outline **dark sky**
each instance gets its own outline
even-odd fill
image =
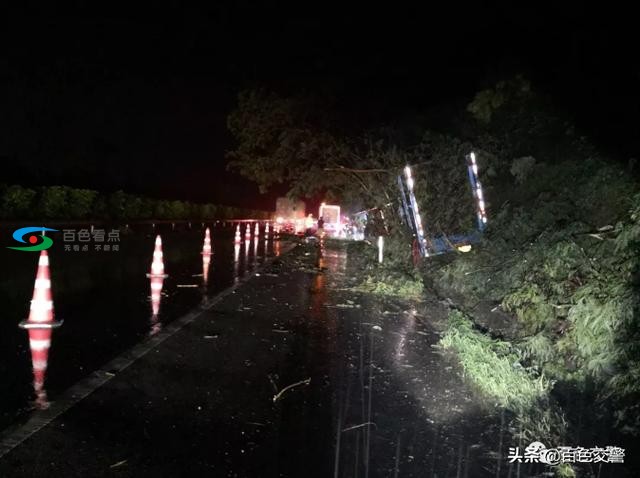
[[[188,9],[177,2],[145,7],[107,8],[110,3],[64,10],[53,7],[11,14],[4,44],[8,54],[0,56],[2,91],[0,155],[4,171],[0,181],[28,184],[66,184],[108,190],[122,189],[153,196],[272,208],[273,196],[260,196],[254,186],[225,170],[224,152],[233,145],[224,122],[240,88],[263,84],[285,93],[305,89],[330,89],[347,110],[383,121],[438,104],[465,104],[477,90],[520,71],[546,92],[609,154],[622,158],[638,156],[640,148],[640,67],[637,29],[629,12],[597,10],[585,11],[583,6],[543,7],[531,1],[531,7],[498,8],[481,2],[453,4],[449,9],[414,8],[388,1],[385,8],[369,5],[333,8],[321,3],[292,7],[237,2],[212,2],[209,10]]]

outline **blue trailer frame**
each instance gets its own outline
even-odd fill
[[[405,167],[402,174],[398,175],[398,182],[400,193],[403,213],[406,221],[415,236],[418,252],[422,258],[454,251],[460,246],[473,244],[478,242],[487,225],[487,218],[483,191],[478,175],[478,168],[475,153],[471,152],[465,156],[466,161],[468,177],[476,209],[477,230],[464,234],[445,235],[431,238],[425,233],[426,227],[422,221],[414,192],[414,182],[410,166]]]

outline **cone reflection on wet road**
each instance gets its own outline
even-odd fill
[[[265,228],[265,234],[264,236],[265,240],[268,240],[269,236],[269,224],[267,221]]]
[[[245,241],[249,241],[251,239],[251,235],[250,224],[247,224],[245,230]]]
[[[244,260],[244,268],[245,274],[248,270],[249,254],[251,240],[245,240]]]
[[[253,257],[254,263],[257,263],[258,253],[258,249],[259,237],[260,236],[256,235],[254,237],[254,248]]]
[[[161,302],[164,277],[162,276],[150,276],[150,280],[151,300],[152,308],[151,327],[150,334],[153,335],[160,331],[161,328],[161,324],[158,317]]]
[[[240,244],[241,242],[241,236],[240,229],[240,225],[238,224],[236,228],[234,240],[235,245],[236,244]]]
[[[260,223],[256,222],[254,230],[254,237],[257,239],[259,236],[259,224]]]
[[[51,281],[49,267],[49,259],[47,251],[43,250],[40,255],[28,320],[21,322],[20,327],[28,330],[34,378],[33,385],[36,397],[35,406],[39,408],[47,408],[48,404],[46,392],[44,385],[48,362],[49,350],[51,346],[52,330],[62,324],[54,320],[54,310],[51,289]]]
[[[237,284],[239,280],[239,269],[240,249],[240,245],[241,244],[237,243],[234,246],[234,266],[233,270],[234,280],[234,284]]]
[[[209,254],[203,254],[203,285],[207,286],[208,282],[209,271],[211,260],[211,255]]]

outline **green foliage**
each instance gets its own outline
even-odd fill
[[[411,152],[416,159],[411,162],[420,164],[413,168],[416,198],[424,217],[423,221],[428,232],[434,235],[440,235],[444,233],[462,233],[472,230],[475,226],[475,204],[468,180],[465,156],[473,149],[471,144],[450,136],[427,132]],[[480,151],[476,151],[480,168],[486,166],[487,155]]]
[[[516,183],[520,184],[524,183],[526,179],[530,176],[534,169],[536,161],[534,157],[528,156],[527,157],[519,158],[513,160],[510,170],[511,174],[515,177]]]
[[[528,411],[547,395],[550,385],[548,380],[543,376],[536,377],[522,368],[519,364],[517,355],[512,352],[510,343],[492,340],[486,335],[474,330],[471,321],[458,311],[450,312],[448,328],[440,343],[443,347],[452,349],[456,351],[466,376],[478,387],[479,391],[499,405],[518,413],[522,413]]]
[[[507,81],[500,81],[494,87],[478,92],[467,107],[467,111],[471,113],[475,119],[483,123],[490,123],[492,118],[497,111],[506,104],[521,103],[521,100],[530,96],[531,90],[531,86],[529,82],[522,77],[518,77],[513,80]]]
[[[555,478],[575,478],[577,475],[571,464],[567,463],[562,463],[555,468]]]
[[[205,220],[246,217],[265,219],[271,217],[268,211],[259,211],[208,204],[195,204],[183,201],[156,200],[127,194],[121,190],[108,195],[104,195],[92,190],[71,188],[64,186],[54,186],[41,188],[37,191],[16,185],[4,186],[0,189],[0,218],[9,219],[41,218],[46,219],[103,219],[136,220],[161,219],[174,220]]]
[[[523,205],[517,208],[506,204],[495,218],[482,248],[469,254],[459,256],[433,273],[440,287],[457,290],[473,301],[489,299],[516,317],[521,338],[513,345],[520,361],[543,373],[553,381],[592,382],[596,384],[604,407],[615,403],[619,422],[630,432],[640,431],[640,420],[636,420],[640,393],[640,340],[638,324],[639,304],[637,278],[640,254],[640,197],[632,195],[633,183],[608,164],[593,160],[580,165],[570,162],[539,170],[549,182],[536,186],[549,192],[543,202],[536,197],[528,208],[522,199],[533,194],[528,191],[537,180],[532,177],[524,183],[519,200]],[[553,178],[553,170],[561,178],[572,178],[572,188]],[[630,212],[625,214],[626,204],[630,203]],[[613,224],[599,232],[600,226]],[[562,207],[563,202],[570,204],[571,208]]]
[[[450,312],[447,330],[439,342],[442,347],[455,351],[466,376],[477,388],[480,394],[497,406],[509,410],[514,416],[513,428],[517,428],[523,440],[538,440],[558,442],[564,434],[566,425],[562,413],[550,399],[551,381],[535,368],[524,368],[520,362],[521,357],[517,348],[508,342],[492,339],[485,334],[475,330],[471,321],[459,311]]]
[[[411,299],[421,299],[424,292],[424,287],[420,277],[402,277],[395,274],[384,275],[368,276],[365,281],[356,287],[355,290],[382,295],[396,296]]]
[[[53,186],[44,189],[41,195],[39,203],[39,209],[45,218],[60,218],[65,217],[67,205],[67,193],[66,188],[59,186]]]
[[[552,339],[548,336],[540,333],[529,336],[517,344],[516,351],[520,358],[521,362],[528,363],[540,363],[551,362],[555,360],[556,350]]]
[[[341,162],[349,158],[353,151],[338,137],[330,132],[319,118],[322,107],[309,98],[297,97],[284,98],[262,90],[248,90],[240,93],[238,97],[238,106],[228,117],[227,124],[229,129],[238,142],[237,148],[228,153],[229,166],[258,184],[262,192],[274,184],[289,183],[297,196],[308,196],[324,189],[331,189],[339,186],[329,179],[324,171],[325,167],[339,167]]]
[[[116,219],[124,219],[124,213],[125,207],[127,200],[127,196],[121,189],[109,195],[108,200],[107,198],[108,209],[110,216]]]
[[[187,214],[187,206],[184,202],[180,201],[172,201],[169,205],[169,211],[168,215],[172,218],[184,219]]]
[[[16,185],[12,185],[5,189],[2,196],[0,212],[2,218],[13,218],[32,217],[35,197],[36,199],[36,191]]]
[[[424,295],[424,285],[421,277],[414,268],[411,262],[410,249],[407,245],[407,238],[390,236],[385,239],[385,247],[384,262],[379,265],[377,255],[377,248],[365,243],[351,243],[349,250],[351,256],[357,256],[362,262],[366,275],[364,280],[354,288],[355,290],[382,295],[402,297],[407,299],[420,300]]]
[[[98,195],[97,191],[83,189],[67,188],[67,214],[74,218],[81,219],[89,217],[92,213],[95,199]]]

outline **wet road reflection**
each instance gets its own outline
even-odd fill
[[[207,287],[206,286],[208,283],[209,273],[211,262],[211,254],[203,254],[203,271],[202,275],[203,279],[203,286]]]
[[[430,324],[432,307],[352,291],[354,273],[345,252],[309,240],[309,245],[274,262],[246,287],[241,287],[155,349],[94,392],[38,436],[39,443],[55,443],[56,457],[40,456],[38,466],[56,462],[61,470],[73,467],[58,456],[85,455],[98,448],[102,452],[78,466],[102,470],[127,458],[123,473],[142,471],[150,476],[262,476],[267,477],[332,476],[336,478],[518,476],[519,469],[497,466],[500,447],[507,444],[505,418],[486,415],[454,369],[455,360],[434,347],[440,337]],[[170,273],[163,286],[168,293],[154,312],[163,324],[167,314],[188,303],[187,298],[199,299],[199,290],[177,288],[175,281],[190,280],[201,270],[202,230],[187,241],[162,233],[163,255],[154,247],[156,276]],[[215,272],[209,275],[209,284],[216,284],[224,270],[227,283],[240,280],[243,270],[252,270],[260,234],[254,236],[254,247],[234,243],[234,225],[220,241],[215,229],[211,239],[216,253],[209,256]],[[80,330],[93,349],[110,344],[93,339],[120,329],[108,326],[124,303],[100,303],[110,314],[94,317],[83,309],[82,321],[71,313],[68,326],[60,330],[74,332],[60,339],[68,348],[88,316],[98,325]],[[145,237],[141,244],[139,265],[114,274],[121,282],[142,277],[144,292],[148,286],[139,270],[147,268],[153,237]],[[11,456],[11,465],[21,462],[32,452],[28,443]],[[63,358],[51,370],[71,363],[60,346],[53,355]],[[129,313],[121,323],[139,322],[140,316]],[[144,331],[148,333],[148,303],[144,301]],[[102,268],[94,280],[98,285],[108,269]],[[99,288],[89,298],[103,297]]]
[[[6,267],[0,268],[0,299],[6,320],[0,321],[0,378],[4,385],[0,400],[0,429],[5,428],[32,407],[46,408],[50,397],[54,398],[73,384],[147,336],[156,334],[167,324],[219,291],[235,283],[256,264],[273,253],[273,241],[265,240],[265,247],[245,248],[245,254],[241,257],[240,244],[234,245],[234,226],[186,230],[186,225],[131,225],[120,230],[119,250],[105,251],[91,248],[85,252],[65,249],[61,237],[40,260],[48,263],[50,255],[56,266],[50,278],[42,277],[39,269],[36,288],[32,290],[34,254],[17,253],[2,247],[0,261]],[[29,319],[23,322],[29,337],[28,342],[16,326],[29,307],[29,292],[34,291]],[[55,298],[59,316],[65,317],[65,326],[53,335],[53,302]],[[35,300],[41,285],[53,286],[48,293],[51,299]],[[43,322],[34,314],[51,311],[51,318]],[[194,277],[202,277],[200,285],[194,283]],[[145,234],[145,228],[154,234]]]
[[[501,431],[496,420],[473,401],[472,395],[454,371],[455,362],[433,347],[440,336],[428,326],[428,318],[424,317],[414,308],[404,309],[401,302],[345,292],[340,292],[349,274],[348,259],[342,251],[326,250],[318,263],[318,268],[327,270],[313,278],[311,308],[315,311],[319,302],[329,309],[324,321],[327,330],[336,323],[336,349],[340,351],[334,359],[334,435],[333,477],[405,476],[409,477],[464,476],[495,476],[496,452]],[[327,279],[332,286],[325,292]]]

